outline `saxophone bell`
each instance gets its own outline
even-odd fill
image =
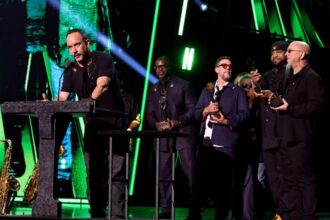
[[[5,152],[5,161],[1,171],[0,182],[0,215],[8,215],[10,211],[12,203],[20,187],[20,185],[18,181],[14,176],[10,175],[11,164],[12,146],[12,141],[8,139],[3,139],[5,140],[0,140],[2,142],[6,142],[8,146]]]

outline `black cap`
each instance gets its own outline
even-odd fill
[[[273,43],[271,47],[271,51],[277,50],[281,50],[286,51],[289,45],[289,43],[285,41],[277,41]]]

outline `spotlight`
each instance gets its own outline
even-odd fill
[[[194,0],[194,1],[197,5],[201,11],[206,11],[208,9],[208,5],[202,1],[200,0]]]
[[[206,11],[208,9],[208,5],[204,3],[203,2],[200,6],[200,10],[202,11]]]

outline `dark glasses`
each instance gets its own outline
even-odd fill
[[[232,64],[220,64],[215,67],[220,67],[220,66],[225,69],[232,69]]]
[[[241,87],[245,89],[249,89],[252,88],[252,84],[248,83],[246,84],[242,84]]]
[[[165,65],[158,65],[153,67],[156,69],[165,68],[167,66]]]
[[[294,51],[298,51],[303,52],[300,50],[292,49],[288,49],[287,52],[290,53]]]

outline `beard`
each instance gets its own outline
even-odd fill
[[[275,59],[271,61],[272,63],[275,67],[282,66],[285,64],[286,64],[286,59]]]

